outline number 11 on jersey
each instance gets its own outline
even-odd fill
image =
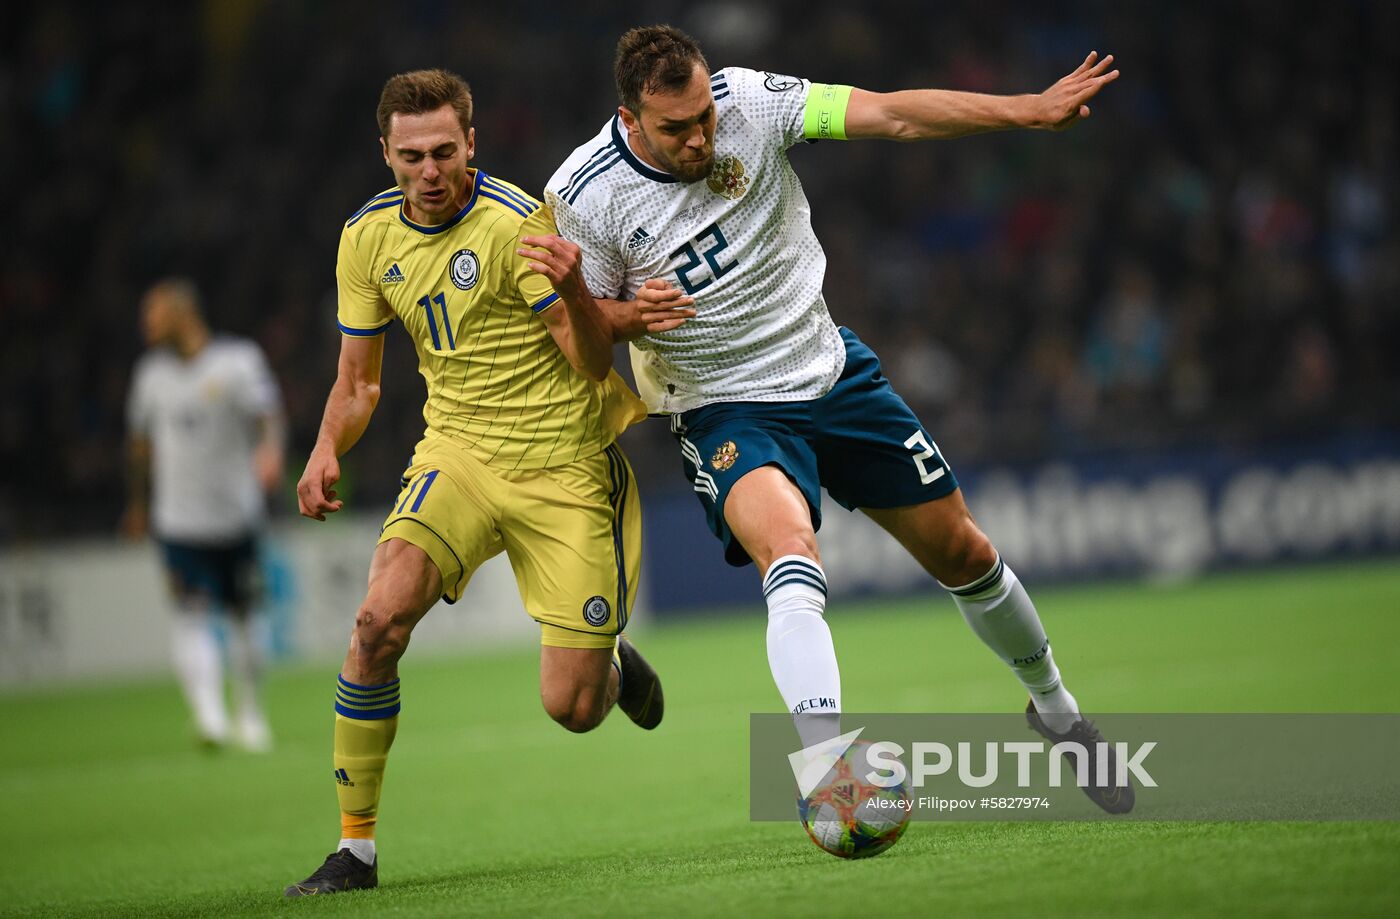
[[[441,314],[443,330],[446,334],[448,350],[455,350],[455,342],[452,329],[452,325],[448,317],[445,295],[440,292],[430,297],[424,296],[417,301],[418,305],[424,307],[432,340],[432,345],[435,350],[442,350],[441,339],[433,307],[437,306]]]

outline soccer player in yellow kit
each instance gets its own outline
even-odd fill
[[[504,550],[511,562],[526,610],[542,625],[541,696],[548,714],[571,731],[589,731],[617,704],[644,729],[661,721],[663,699],[657,674],[621,635],[633,601],[640,567],[640,510],[631,467],[613,440],[646,410],[612,369],[612,332],[580,276],[578,247],[558,237],[550,210],[515,186],[469,165],[476,151],[470,91],[458,76],[431,69],[396,75],[385,84],[377,114],[385,160],[397,186],[372,198],[345,223],[338,254],[338,318],[342,336],[337,378],[331,390],[317,441],[298,486],[299,512],[318,521],[343,507],[334,490],[341,457],[363,434],[379,397],[384,330],[397,317],[414,342],[427,388],[426,428],[382,531],[335,694],[334,774],[342,817],[341,843],[314,874],[284,891],[288,897],[377,886],[375,830],[380,788],[400,709],[397,665],[415,625],[439,597],[454,602],[479,564]]]

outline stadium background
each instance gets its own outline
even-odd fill
[[[542,10],[478,3],[209,3],[32,4],[16,11],[0,38],[0,167],[17,187],[0,263],[0,316],[6,318],[0,388],[0,682],[9,748],[32,736],[46,752],[12,761],[8,778],[31,790],[57,761],[99,756],[44,726],[107,697],[114,722],[151,710],[177,764],[181,715],[166,669],[158,573],[150,547],[121,545],[123,402],[139,342],[136,302],[146,283],[171,272],[197,279],[214,328],[252,336],[268,351],[292,421],[287,477],[268,555],[274,649],[288,660],[272,690],[280,754],[321,769],[326,739],[282,739],[325,713],[324,672],[344,638],[378,521],[421,426],[422,387],[402,332],[389,331],[385,394],[367,435],[345,461],[347,499],[362,516],[316,528],[296,517],[292,487],[315,433],[336,360],[333,271],[338,231],[348,213],[392,180],[379,157],[373,110],[384,77],[402,69],[447,65],[473,84],[480,165],[533,191],[613,111],[610,59],[617,34],[634,23],[669,20],[699,37],[714,68],[735,64],[882,90],[924,85],[1002,93],[1041,90],[1095,49],[1116,54],[1124,76],[1093,104],[1094,117],[1065,134],[996,134],[928,145],[820,144],[791,152],[829,259],[825,293],[835,318],[869,341],[965,481],[975,513],[1030,584],[1091,584],[1044,600],[1083,649],[1101,637],[1103,671],[1079,670],[1121,706],[1396,710],[1394,686],[1361,681],[1387,667],[1378,649],[1394,645],[1400,586],[1384,573],[1400,548],[1400,166],[1400,3],[1040,3],[998,0],[923,8],[880,2],[571,4]],[[1264,572],[1221,604],[1252,656],[1272,648],[1255,630],[1340,627],[1350,605],[1280,612],[1309,594],[1310,570],[1365,606],[1348,651],[1312,663],[1294,696],[1210,685],[1232,669],[1243,682],[1255,664],[1216,661],[1192,693],[1158,696],[1113,661],[1123,609],[1164,616],[1196,603],[1144,585],[1219,585],[1212,571],[1246,566]],[[659,644],[738,656],[754,676],[723,697],[739,712],[776,705],[751,627],[726,645],[716,611],[759,617],[751,571],[727,571],[703,526],[664,425],[650,421],[625,435],[647,506],[646,607]],[[881,535],[833,508],[821,536],[833,585],[852,614],[838,632],[848,680],[859,686],[860,654],[901,640],[916,619],[870,594],[947,604]],[[436,692],[462,690],[428,655],[530,639],[507,573],[495,568],[414,647]],[[994,663],[965,646],[970,674],[946,705],[993,710]],[[523,650],[507,665],[487,651],[472,673],[533,676]],[[1296,561],[1376,557],[1365,569],[1294,568]],[[930,705],[909,694],[867,694],[866,707]],[[177,781],[210,782],[209,766],[187,765]],[[672,660],[680,681],[707,673],[698,664]],[[36,827],[68,825],[42,809],[26,815]],[[559,740],[561,758],[604,754]],[[524,680],[521,717],[541,721]],[[941,617],[935,636],[959,634],[955,617]],[[38,695],[37,683],[87,683]],[[1139,650],[1148,638],[1129,631],[1120,643]],[[256,867],[278,880],[287,862]],[[1214,628],[1205,612],[1182,628]]]
[[[961,4],[913,18],[901,4],[653,4],[627,13],[588,3],[526,20],[500,4],[280,4],[236,1],[187,4],[46,5],[25,11],[4,37],[5,174],[23,178],[0,275],[7,329],[0,409],[0,543],[12,560],[59,540],[108,538],[123,505],[123,403],[139,342],[135,306],[145,284],[167,273],[191,274],[203,288],[214,327],[258,339],[281,381],[291,424],[287,485],[272,509],[287,560],[325,537],[296,521],[291,485],[313,440],[335,363],[333,254],[344,216],[391,180],[379,157],[373,109],[386,74],[436,63],[459,69],[475,87],[479,164],[532,190],[612,112],[611,46],[629,22],[673,20],[697,33],[716,67],[735,64],[882,89],[929,85],[994,92],[1036,91],[1095,49],[1116,52],[1124,70],[1088,122],[1065,134],[996,134],[921,146],[823,143],[792,151],[830,261],[825,285],[833,316],[869,341],[961,476],[978,517],[1024,573],[1040,580],[1121,574],[1182,577],[1220,566],[1400,548],[1400,360],[1400,241],[1397,237],[1397,5],[1388,3],[1079,4],[1051,11],[1036,3]],[[649,511],[646,604],[665,612],[752,599],[751,575],[726,569],[704,530],[665,426],[652,421],[625,435]],[[383,399],[368,434],[343,462],[348,503],[375,524],[420,431],[422,388],[406,338],[389,334]],[[862,519],[831,509],[825,541],[864,550],[828,552],[836,591],[926,588],[928,582]],[[13,580],[0,594],[14,642],[63,631],[49,585]],[[330,596],[314,570],[274,559],[270,574],[288,616],[322,601],[328,625],[353,597]],[[352,582],[366,550],[347,538],[342,555]],[[280,640],[287,649],[320,641],[315,632]],[[100,552],[89,564],[123,566]]]

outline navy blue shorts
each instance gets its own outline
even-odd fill
[[[726,525],[722,509],[731,486],[748,471],[767,465],[779,466],[800,489],[809,506],[814,529],[820,529],[820,487],[825,487],[833,499],[848,510],[916,505],[947,496],[958,488],[955,476],[919,420],[882,373],[878,358],[851,330],[839,329],[846,348],[846,366],[832,390],[817,400],[793,402],[719,402],[672,416],[672,430],[681,447],[684,469],[706,512],[710,529],[724,543],[726,560],[737,567],[752,561]]]
[[[174,593],[183,600],[204,599],[223,606],[229,612],[246,612],[258,597],[257,541],[250,536],[232,543],[216,545],[202,545],[165,540],[161,542],[167,571]]]

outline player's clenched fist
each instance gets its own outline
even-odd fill
[[[337,500],[337,494],[332,488],[338,481],[341,473],[336,456],[317,451],[312,454],[297,486],[299,512],[304,516],[323,522],[327,513],[333,513],[343,508],[343,501]]]

